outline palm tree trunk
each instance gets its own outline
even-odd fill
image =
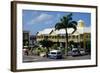
[[[67,51],[68,45],[67,47],[68,43],[68,37],[67,28],[64,30],[66,31],[66,35],[64,36],[66,36],[65,40],[66,38],[65,45],[65,56],[66,58],[67,54],[68,49]]]

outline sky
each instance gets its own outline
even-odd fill
[[[59,22],[62,17],[68,15],[70,13],[74,14],[72,16],[72,17],[74,21],[83,20],[85,24],[86,28],[87,27],[91,26],[91,13],[87,13],[77,12],[65,12],[51,11],[44,11],[30,10],[23,10],[22,13],[22,18],[23,30],[30,31],[30,34],[33,35],[34,35],[38,32],[44,30],[42,29],[50,28],[54,28],[56,23]]]

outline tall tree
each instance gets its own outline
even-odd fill
[[[60,20],[60,22],[56,23],[55,28],[55,30],[65,29],[66,35],[65,33],[66,38],[65,49],[65,57],[67,54],[67,49],[68,45],[67,47],[68,41],[68,35],[67,28],[73,28],[75,30],[71,33],[73,34],[77,29],[76,25],[77,27],[77,22],[75,21],[73,21],[72,17],[72,13],[68,14],[67,16],[63,16]]]
[[[49,49],[51,46],[52,48],[53,42],[52,41],[45,39],[43,41],[42,39],[39,43],[43,46],[41,47],[46,47],[47,51],[45,52],[48,54],[50,50]]]

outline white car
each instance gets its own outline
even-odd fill
[[[60,50],[53,50],[49,52],[48,57],[48,58],[57,59],[61,59],[62,58],[62,54]]]
[[[81,55],[85,55],[85,50],[84,49],[80,49],[80,53]]]
[[[72,51],[72,56],[79,56],[80,54],[80,50],[79,52],[78,48],[73,48]]]

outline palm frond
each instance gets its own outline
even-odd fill
[[[74,32],[73,30],[72,35],[77,29],[77,27],[75,26],[73,26]]]
[[[72,21],[72,13],[68,14],[70,15],[64,16],[60,19],[60,22],[55,25],[55,30],[57,30],[69,28],[73,28],[75,30],[71,33],[73,34],[77,29],[77,22],[76,21]]]
[[[77,22],[75,21],[70,22],[72,23],[72,24],[77,26]]]
[[[68,14],[70,15],[67,15],[67,17],[72,17],[72,13]]]
[[[67,27],[62,23],[57,23],[55,26],[55,30],[65,29]]]
[[[77,29],[77,22],[76,21],[73,21],[69,22],[69,23],[67,27],[69,28],[73,28],[75,30],[71,33],[73,34]]]
[[[70,14],[66,16],[66,24],[68,24],[68,22],[72,21],[72,13],[70,13]]]

